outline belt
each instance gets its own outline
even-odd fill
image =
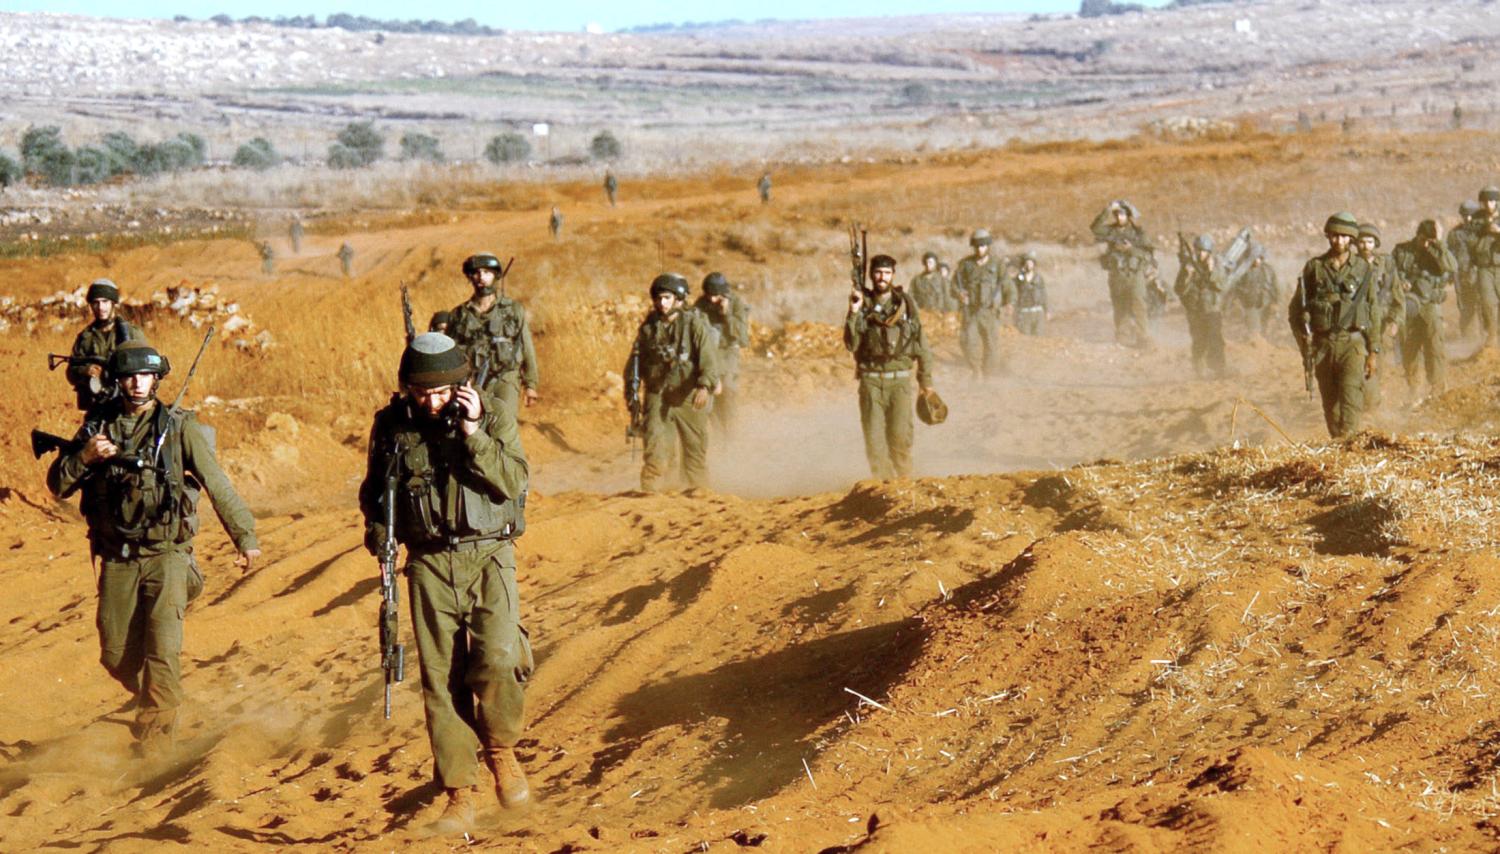
[[[859,371],[860,377],[873,377],[889,379],[910,377],[911,370],[899,370],[897,371]]]
[[[512,539],[512,527],[508,525],[502,531],[492,534],[462,537],[458,536],[439,537],[408,546],[409,550],[419,553],[434,553],[442,551],[473,551],[494,543]]]
[[[1043,310],[1043,306],[1034,306],[1032,307],[1026,307],[1017,309],[1020,312],[1038,312]]]

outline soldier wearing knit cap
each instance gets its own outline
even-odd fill
[[[415,336],[402,355],[398,372],[402,391],[374,416],[366,475],[358,495],[366,526],[366,547],[375,555],[385,538],[387,477],[395,477],[395,539],[407,549],[408,598],[420,665],[427,729],[435,758],[434,777],[446,794],[446,807],[433,829],[445,833],[468,832],[474,822],[479,771],[476,749],[490,771],[501,806],[512,808],[529,802],[529,786],[513,749],[522,734],[525,684],[534,666],[530,643],[520,621],[513,540],[523,532],[528,469],[515,418],[497,400],[469,385],[471,367],[464,350],[445,334],[425,333]]]
[[[1350,249],[1359,234],[1359,222],[1350,214],[1341,212],[1328,218],[1324,231],[1330,249],[1306,262],[1288,310],[1289,324],[1305,359],[1310,360],[1319,389],[1327,429],[1333,438],[1343,438],[1359,431],[1364,407],[1365,379],[1377,372],[1380,341],[1376,288],[1370,265]]]
[[[78,334],[73,345],[66,375],[75,392],[78,410],[87,410],[110,392],[105,369],[109,357],[115,348],[127,341],[145,340],[140,330],[125,321],[117,312],[121,296],[117,286],[110,279],[98,279],[91,283],[86,292],[86,301],[93,321]]]

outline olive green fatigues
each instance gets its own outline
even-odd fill
[[[1003,371],[1004,366],[999,344],[999,329],[1004,307],[1014,303],[1015,296],[1011,283],[1005,275],[1003,260],[991,253],[981,260],[977,254],[963,258],[954,274],[955,290],[959,297],[961,317],[960,345],[971,371],[977,375],[992,376]]]
[[[1341,438],[1359,432],[1364,405],[1364,363],[1368,353],[1379,353],[1379,334],[1374,325],[1378,315],[1376,288],[1370,266],[1353,253],[1339,267],[1329,252],[1307,261],[1288,309],[1288,320],[1300,348],[1311,353],[1327,427],[1331,436]],[[1304,322],[1311,332],[1310,341],[1304,332]]]
[[[1033,336],[1042,335],[1048,307],[1045,279],[1040,272],[1027,273],[1023,271],[1016,274],[1012,280],[1012,288],[1016,295],[1016,306],[1015,325],[1022,334]]]
[[[1497,346],[1500,342],[1500,222],[1488,219],[1481,214],[1475,217],[1471,232],[1473,236],[1469,245],[1470,260],[1473,265],[1473,289],[1476,293],[1478,309],[1482,322],[1487,346]]]
[[[1123,226],[1115,223],[1111,213],[1106,210],[1097,215],[1090,228],[1096,240],[1107,244],[1099,263],[1108,272],[1108,283],[1113,313],[1116,341],[1130,346],[1145,347],[1152,343],[1148,322],[1148,290],[1156,269],[1153,244],[1141,228],[1132,221]]]
[[[912,295],[920,310],[934,312],[950,312],[957,309],[949,290],[949,284],[938,270],[930,272],[923,271],[912,278],[907,289]]]
[[[192,554],[192,539],[198,530],[197,499],[206,490],[220,519],[240,552],[257,548],[253,518],[216,461],[210,432],[188,411],[171,416],[159,402],[142,415],[125,415],[117,400],[90,412],[75,439],[103,432],[119,449],[119,458],[152,458],[160,430],[166,433],[160,457],[160,469],[139,469],[103,462],[85,465],[81,453],[60,455],[48,469],[48,488],[62,498],[81,491],[81,509],[87,521],[92,554],[99,559],[97,626],[103,667],[137,699],[137,735],[171,734],[182,699],[180,660],[185,610],[202,589],[204,581]]]
[[[1459,330],[1461,336],[1467,336],[1476,315],[1477,294],[1474,289],[1473,265],[1471,258],[1470,246],[1474,237],[1471,220],[1466,218],[1449,231],[1445,239],[1446,247],[1455,259],[1454,289],[1459,315]]]
[[[1225,346],[1222,323],[1223,307],[1227,297],[1228,286],[1225,274],[1217,264],[1212,269],[1196,264],[1188,264],[1179,270],[1174,290],[1184,308],[1191,338],[1191,355],[1195,374],[1202,376],[1209,371],[1219,377],[1225,376]]]
[[[384,488],[392,455],[397,457],[396,539],[407,548],[408,601],[419,659],[428,734],[435,760],[435,779],[444,788],[467,788],[479,782],[477,747],[513,747],[524,728],[524,686],[534,666],[530,643],[520,620],[513,541],[524,529],[524,500],[528,482],[528,468],[515,419],[487,394],[484,413],[476,433],[464,438],[456,426],[420,415],[399,395],[374,417],[366,475],[358,494],[366,525],[366,546],[375,554],[384,537]]]
[[[726,310],[720,310],[705,296],[699,298],[694,305],[694,310],[700,313],[714,331],[717,345],[716,358],[722,391],[715,396],[710,418],[726,435],[732,435],[740,407],[740,350],[750,344],[750,309],[747,303],[736,294],[730,293]]]
[[[89,364],[105,365],[113,351],[118,345],[127,341],[145,339],[140,330],[117,315],[104,325],[95,321],[81,330],[75,339],[71,352],[74,362],[69,364],[66,370],[67,381],[74,387],[77,407],[81,410],[89,409],[103,388],[103,380],[90,377],[88,370]],[[80,363],[76,360],[88,360]]]
[[[640,399],[633,404],[643,408],[645,433],[641,488],[646,491],[659,491],[671,472],[675,456],[683,479],[689,487],[707,487],[708,408],[697,410],[690,401],[697,388],[711,392],[719,380],[718,347],[713,330],[701,313],[690,309],[678,309],[665,318],[654,310],[640,326],[625,371],[627,405],[632,405],[631,394],[638,394]]]
[[[1376,312],[1372,320],[1373,336],[1380,341],[1382,353],[1394,346],[1399,351],[1400,330],[1406,322],[1405,298],[1406,289],[1398,274],[1397,267],[1391,256],[1381,253],[1375,253],[1364,259],[1371,266],[1372,286],[1376,293]],[[1366,411],[1373,411],[1381,405],[1383,398],[1381,371],[1377,370],[1374,376],[1366,378],[1364,399]],[[1397,330],[1395,339],[1387,341],[1386,326],[1393,326]]]
[[[447,334],[467,352],[476,374],[487,362],[488,375],[484,391],[497,399],[513,418],[518,417],[522,388],[539,390],[539,373],[531,329],[526,311],[519,302],[497,294],[487,311],[480,313],[474,300],[462,304],[451,310]]]
[[[1263,260],[1260,264],[1251,266],[1234,286],[1233,297],[1243,312],[1247,335],[1254,337],[1263,337],[1269,332],[1274,314],[1278,309],[1282,296],[1274,269]]]
[[[911,476],[914,404],[911,376],[915,368],[920,388],[931,387],[931,358],[917,311],[909,296],[887,295],[880,299],[867,294],[859,309],[845,315],[844,344],[854,356],[859,383],[858,396],[865,449],[872,476],[881,479]]]
[[[1430,246],[1419,238],[1397,245],[1392,256],[1402,278],[1408,285],[1406,296],[1406,316],[1401,338],[1401,355],[1406,381],[1411,389],[1419,387],[1421,371],[1425,368],[1427,382],[1433,393],[1445,390],[1446,356],[1441,307],[1447,296],[1446,286],[1457,279],[1459,265],[1452,253],[1442,245]]]
[[[341,267],[342,275],[347,278],[352,275],[352,263],[354,256],[354,250],[349,244],[345,243],[341,245],[337,254]]]

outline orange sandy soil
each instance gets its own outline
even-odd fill
[[[612,212],[581,188],[535,189],[534,211],[469,211],[321,233],[268,280],[248,244],[194,243],[4,264],[8,292],[26,301],[105,272],[135,292],[212,279],[280,343],[261,357],[215,347],[189,399],[220,432],[221,457],[258,515],[265,561],[242,577],[215,522],[197,540],[209,587],[187,615],[184,729],[175,753],[147,762],[131,758],[124,696],[96,664],[92,574],[77,512],[49,498],[22,441],[27,426],[69,429],[66,396],[37,354],[66,347],[74,322],[0,335],[20,394],[4,403],[0,485],[0,840],[6,850],[443,850],[471,845],[523,851],[855,850],[1490,850],[1496,847],[1500,594],[1494,548],[1500,444],[1485,435],[1495,410],[1497,359],[1452,336],[1452,392],[1420,402],[1392,377],[1372,434],[1327,445],[1287,336],[1231,341],[1232,378],[1192,380],[1180,310],[1164,317],[1153,353],[1113,346],[1100,273],[1078,232],[1105,198],[1122,194],[1222,232],[1250,223],[1269,236],[1285,283],[1317,241],[1313,210],[1380,204],[1389,233],[1407,233],[1423,202],[1376,191],[1373,176],[1425,177],[1435,213],[1487,178],[1469,135],[1404,140],[1281,140],[1007,151],[787,175],[769,211],[720,176],[649,184]],[[424,829],[439,810],[415,679],[399,687],[393,721],[382,720],[374,626],[378,583],[351,500],[370,412],[387,393],[400,343],[395,283],[413,281],[420,319],[464,295],[452,269],[470,249],[494,246],[519,256],[514,288],[537,312],[546,399],[523,416],[536,489],[519,551],[523,612],[539,653],[522,756],[539,803],[521,816],[488,811],[470,840],[432,837]],[[931,322],[951,422],[918,433],[918,480],[859,482],[864,470],[849,368],[835,337],[845,291],[840,216],[864,218],[905,259],[934,244],[954,258],[967,228],[993,216],[1012,247],[1035,240],[1054,288],[1048,338],[1005,337],[1010,373],[986,384],[968,381],[949,324]],[[657,235],[672,267],[728,270],[760,311],[756,345],[746,359],[747,411],[738,435],[715,446],[715,493],[637,494],[612,380],[641,302],[626,301],[657,271]],[[150,329],[178,365],[168,395],[190,359],[196,333],[157,318]],[[575,197],[565,241],[544,239],[546,204]],[[341,284],[328,251],[346,238],[356,246],[358,277]],[[1028,220],[1017,206],[1023,193],[1055,201]],[[1212,193],[1233,184],[1244,212]]]

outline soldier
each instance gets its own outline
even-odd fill
[[[1013,279],[1013,288],[1016,294],[1016,327],[1022,334],[1037,336],[1042,334],[1045,320],[1049,317],[1045,279],[1037,270],[1037,259],[1034,252],[1028,251],[1020,255],[1020,267]]]
[[[1390,256],[1376,251],[1382,242],[1379,228],[1370,222],[1359,225],[1359,236],[1356,242],[1356,254],[1370,266],[1374,278],[1373,285],[1376,292],[1376,315],[1373,319],[1374,327],[1380,337],[1382,352],[1388,348],[1397,349],[1396,343],[1405,318],[1405,287],[1398,277],[1396,266]],[[1365,379],[1365,411],[1372,411],[1380,406],[1382,399],[1380,376],[1378,372]]]
[[[539,401],[539,374],[528,316],[522,304],[498,292],[497,287],[503,268],[497,257],[487,252],[468,257],[461,267],[473,288],[473,298],[450,311],[449,335],[463,347],[475,367],[488,365],[488,377],[483,390],[494,397],[512,418],[516,418],[523,391],[526,405],[531,406]]]
[[[1225,274],[1214,251],[1214,241],[1209,234],[1199,234],[1194,241],[1191,262],[1181,267],[1173,289],[1182,305],[1187,319],[1191,341],[1191,354],[1195,375],[1201,378],[1210,372],[1221,379],[1226,373],[1222,319],[1222,312],[1228,289]]]
[[[1107,270],[1114,320],[1116,341],[1129,346],[1149,348],[1153,345],[1148,326],[1148,304],[1157,269],[1154,253],[1155,247],[1138,222],[1138,210],[1128,201],[1116,200],[1097,215],[1090,227],[1095,239],[1106,244],[1106,250],[1099,263]]]
[[[616,206],[616,202],[618,186],[618,182],[612,171],[608,170],[604,179],[603,186],[607,196],[609,205],[612,208]]]
[[[1267,264],[1263,247],[1256,245],[1251,250],[1251,259],[1249,267],[1233,288],[1233,298],[1243,309],[1247,331],[1251,337],[1258,338],[1265,336],[1281,296],[1274,268]]]
[[[289,232],[291,242],[294,254],[299,254],[301,249],[301,245],[304,234],[304,227],[302,221],[298,218],[294,217],[290,225]]]
[[[716,356],[719,380],[711,416],[726,436],[732,434],[734,420],[739,408],[739,351],[750,344],[750,309],[743,299],[732,291],[730,284],[721,272],[712,272],[702,281],[702,295],[693,306],[708,322],[715,332],[717,345]]]
[[[564,224],[564,218],[557,206],[552,206],[549,219],[549,230],[552,237],[555,240],[559,238]]]
[[[338,252],[337,256],[340,262],[343,276],[346,278],[350,277],[352,273],[352,263],[354,256],[354,251],[352,247],[349,243],[343,242]]]
[[[939,260],[935,253],[928,251],[922,256],[923,270],[911,279],[907,290],[912,296],[920,310],[940,313],[951,311],[947,283],[939,270]]]
[[[148,757],[172,745],[182,698],[180,662],[184,611],[203,588],[203,577],[193,557],[192,540],[198,526],[195,504],[205,490],[240,555],[237,565],[249,573],[260,553],[254,531],[254,520],[215,460],[212,433],[188,411],[165,407],[156,397],[161,379],[170,371],[168,361],[142,340],[121,343],[109,356],[108,373],[120,393],[89,412],[74,439],[76,448],[62,450],[47,472],[47,487],[61,499],[81,490],[80,509],[88,523],[91,556],[99,561],[97,626],[103,667],[136,699],[134,732],[139,753]]]
[[[868,291],[852,290],[844,327],[844,345],[854,356],[859,383],[858,394],[865,449],[872,476],[878,479],[910,476],[914,401],[910,381],[914,366],[920,393],[926,395],[932,387],[932,359],[925,340],[918,311],[910,295],[893,289],[896,262],[888,255],[875,255],[870,262]]]
[[[446,334],[449,327],[452,321],[452,311],[441,310],[434,312],[430,319],[428,331]]]
[[[945,261],[939,260],[938,265],[938,273],[942,280],[945,297],[946,313],[956,313],[960,311],[960,302],[957,289],[957,285],[954,280],[952,267]]]
[[[260,241],[257,245],[259,255],[262,262],[261,268],[264,275],[274,275],[274,270],[275,252],[269,241]]]
[[[366,475],[358,493],[366,528],[365,546],[376,555],[385,539],[386,495],[396,495],[394,538],[407,550],[406,575],[414,635],[419,655],[427,729],[434,757],[434,780],[446,792],[447,804],[434,829],[448,834],[469,830],[474,820],[479,776],[476,748],[493,776],[498,800],[508,809],[529,801],[529,785],[513,749],[523,730],[524,687],[534,666],[530,643],[520,620],[513,539],[522,533],[529,471],[515,419],[493,398],[470,385],[471,367],[462,348],[440,332],[417,335],[402,353],[398,374],[402,389],[373,419]]]
[[[1402,361],[1408,387],[1414,395],[1420,386],[1419,374],[1424,366],[1430,393],[1437,394],[1445,390],[1446,358],[1441,307],[1446,298],[1445,286],[1456,278],[1458,266],[1457,261],[1441,240],[1437,223],[1429,219],[1419,224],[1414,238],[1397,246],[1392,255],[1402,278],[1408,285],[1405,322],[1401,344]]]
[[[87,410],[111,391],[107,386],[106,369],[109,357],[116,347],[128,341],[144,339],[140,331],[118,315],[119,292],[117,287],[110,279],[98,279],[90,284],[86,292],[86,298],[93,321],[76,335],[65,375],[75,391],[77,409]]]
[[[1364,379],[1378,371],[1379,335],[1374,322],[1378,311],[1372,271],[1367,263],[1349,250],[1358,236],[1358,221],[1350,214],[1341,212],[1330,217],[1324,226],[1329,251],[1306,262],[1288,310],[1288,320],[1305,360],[1311,364],[1319,388],[1327,429],[1333,438],[1343,438],[1358,432],[1364,407]]]
[[[992,376],[1003,371],[1002,356],[999,350],[999,328],[1005,306],[1015,303],[1010,281],[1004,276],[1003,263],[990,252],[992,237],[986,229],[978,229],[971,235],[970,244],[975,251],[959,263],[954,279],[962,318],[960,345],[974,377]]]
[[[643,421],[646,438],[640,488],[648,492],[658,491],[678,455],[682,476],[690,488],[707,486],[707,408],[720,380],[713,329],[701,313],[687,309],[688,283],[680,274],[664,273],[654,278],[650,288],[653,310],[640,326],[624,371],[626,402],[634,418]]]
[[[1483,323],[1486,347],[1495,347],[1500,339],[1500,187],[1486,186],[1479,195],[1481,208],[1474,216],[1470,230],[1469,255],[1473,269],[1474,288],[1478,296],[1477,303]]]
[[[769,204],[771,199],[771,190],[772,186],[771,177],[769,172],[764,172],[760,178],[757,187],[762,204]]]
[[[1447,235],[1446,242],[1458,265],[1455,277],[1455,295],[1459,312],[1459,325],[1461,338],[1467,336],[1477,313],[1478,296],[1475,290],[1472,262],[1470,256],[1469,247],[1472,237],[1471,229],[1475,215],[1480,211],[1480,204],[1474,200],[1464,200],[1459,207],[1460,221]]]

